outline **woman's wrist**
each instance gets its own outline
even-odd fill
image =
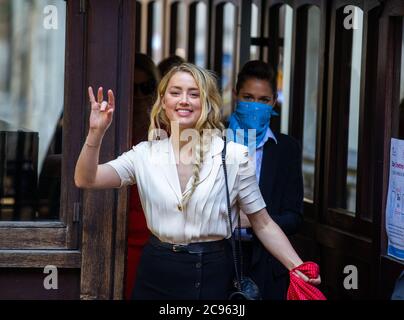
[[[87,141],[86,139],[85,144],[86,146],[94,148],[98,148],[102,145],[100,144],[94,144],[87,142]]]
[[[294,269],[304,263],[303,262],[300,258],[299,260],[292,261],[290,265],[288,266],[288,270],[290,271]]]
[[[100,147],[102,142],[103,136],[103,134],[101,134],[90,129],[85,141],[85,145],[89,146],[90,147]]]

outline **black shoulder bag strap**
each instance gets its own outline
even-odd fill
[[[236,278],[236,286],[238,290],[241,290],[241,281],[243,278],[242,268],[241,233],[241,222],[240,215],[238,215],[238,253],[237,255],[235,240],[233,234],[233,227],[231,215],[231,208],[229,192],[228,185],[228,181],[226,163],[226,148],[227,150],[226,136],[223,137],[224,143],[224,147],[222,153],[222,163],[224,172],[226,193],[228,217],[229,224],[231,237],[230,237],[232,249]],[[238,270],[240,265],[240,271]]]

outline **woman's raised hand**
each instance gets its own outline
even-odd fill
[[[91,85],[88,89],[88,92],[91,105],[91,110],[89,128],[92,131],[101,135],[103,135],[111,124],[115,107],[115,102],[114,95],[112,90],[108,90],[108,102],[103,100],[103,87],[98,88],[97,97],[96,101]]]

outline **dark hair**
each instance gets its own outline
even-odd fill
[[[256,79],[268,81],[269,84],[273,92],[275,98],[277,97],[277,93],[276,76],[274,71],[271,65],[262,61],[258,60],[253,60],[246,62],[237,76],[236,91],[237,95],[241,88],[246,81],[250,79]]]
[[[135,52],[135,69],[139,69],[143,71],[151,78],[156,82],[156,84],[160,81],[159,72],[157,68],[152,59],[148,56],[142,53],[137,52],[136,54]]]
[[[155,95],[156,93],[157,85],[160,80],[159,73],[157,68],[152,59],[148,56],[142,53],[135,53],[135,69],[141,70],[145,73],[149,79],[146,81],[138,84],[134,84],[134,91],[140,90],[143,95]]]
[[[172,55],[164,59],[158,64],[158,68],[160,72],[161,77],[165,77],[163,76],[170,71],[173,67],[178,66],[187,61],[181,57],[176,55]]]

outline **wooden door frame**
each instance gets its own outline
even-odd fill
[[[104,94],[109,88],[114,91],[116,102],[116,109],[113,122],[105,135],[100,153],[100,164],[112,159],[130,148],[132,132],[132,112],[135,45],[135,1],[129,0],[112,1],[108,0],[68,0],[68,10],[72,16],[79,14],[84,16],[83,22],[70,26],[74,43],[67,56],[66,98],[68,102],[66,107],[75,110],[75,118],[70,120],[81,123],[81,130],[76,137],[71,151],[76,160],[88,131],[89,106],[86,88],[90,85],[96,88],[103,86]],[[127,213],[128,188],[123,188],[118,190],[80,190],[82,209],[81,276],[80,299],[123,299],[127,238]],[[68,173],[72,179],[75,161],[72,161]]]

